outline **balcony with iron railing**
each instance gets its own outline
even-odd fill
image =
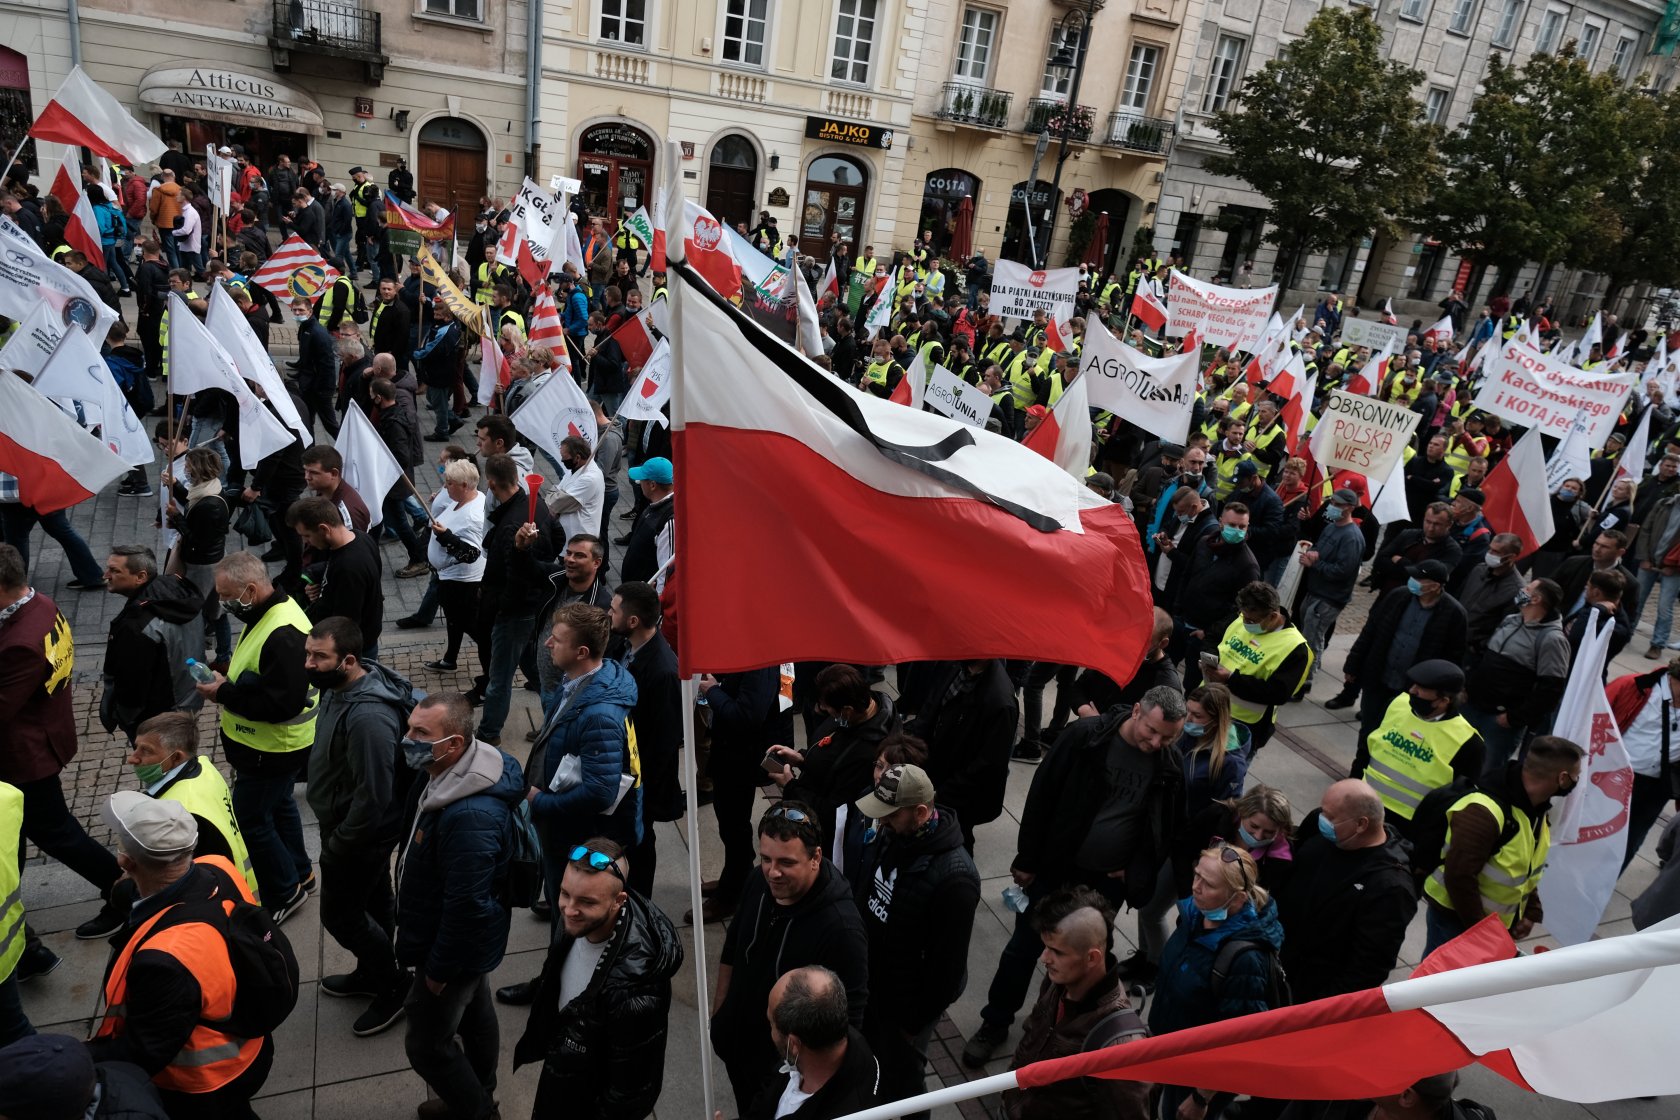
[[[1070,141],[1084,143],[1090,140],[1095,125],[1095,110],[1089,105],[1075,105],[1070,110],[1065,101],[1054,98],[1036,97],[1028,100],[1022,131],[1032,136],[1047,131],[1053,141],[1061,139],[1065,122],[1067,129],[1067,136]]]
[[[1166,156],[1174,134],[1174,124],[1171,119],[1144,116],[1134,111],[1122,110],[1110,114],[1101,142],[1104,147],[1156,156]]]
[[[1013,98],[1012,93],[961,82],[947,82],[942,88],[939,106],[935,114],[940,119],[957,124],[989,129],[1001,129],[1006,128]]]
[[[290,51],[363,61],[367,65],[368,81],[378,85],[388,58],[383,52],[381,14],[346,0],[273,0],[273,26],[270,42],[275,68],[282,71],[290,68]]]

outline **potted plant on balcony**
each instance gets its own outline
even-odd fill
[[[1158,152],[1162,147],[1163,133],[1160,125],[1142,119],[1131,121],[1125,137],[1125,146],[1141,151]]]
[[[992,91],[987,91],[981,101],[979,111],[979,124],[991,127],[1003,127],[1006,110],[1002,107],[1006,104],[1001,94]]]
[[[961,87],[955,97],[953,104],[953,118],[960,121],[969,121],[971,112],[974,102],[974,94],[969,88]]]
[[[1050,110],[1045,126],[1052,136],[1060,136],[1065,124],[1070,138],[1083,141],[1089,139],[1094,124],[1094,111],[1092,107],[1084,105],[1074,106],[1070,108],[1064,105],[1056,105]]]

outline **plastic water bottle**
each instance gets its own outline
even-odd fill
[[[1025,913],[1029,907],[1029,900],[1027,894],[1019,885],[1012,883],[1002,891],[1002,900],[1007,909],[1015,913]]]
[[[198,683],[205,684],[213,682],[215,678],[215,672],[206,665],[194,658],[188,658],[185,663],[190,676]]]

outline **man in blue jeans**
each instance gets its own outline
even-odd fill
[[[313,869],[305,845],[293,786],[306,771],[314,733],[319,694],[308,682],[305,667],[305,639],[312,625],[297,602],[275,588],[262,561],[247,551],[226,555],[215,567],[215,590],[225,610],[245,625],[224,675],[217,673],[196,687],[203,697],[219,704],[222,750],[236,773],[231,792],[235,817],[245,840],[265,905],[277,924],[288,918],[316,887]]]
[[[48,514],[40,514],[33,508],[20,502],[17,477],[0,472],[0,543],[10,544],[17,549],[26,568],[29,563],[29,537],[34,526],[39,523],[48,536],[59,542],[71,567],[74,579],[65,585],[70,590],[102,590],[104,586],[103,572],[85,541],[71,524],[67,510],[58,510]]]
[[[453,414],[451,396],[457,373],[461,344],[461,329],[447,305],[441,301],[435,301],[432,311],[435,321],[430,334],[414,355],[420,381],[425,385],[427,403],[435,417],[434,430],[425,437],[428,442],[444,442],[464,422]]]
[[[497,504],[488,516],[483,548],[487,565],[480,586],[480,633],[490,633],[489,651],[479,651],[484,673],[478,698],[482,703],[478,731],[479,740],[498,747],[510,705],[514,673],[534,627],[536,611],[552,590],[544,572],[535,561],[554,563],[553,518],[542,501],[535,503],[534,521],[517,462],[507,454],[495,454],[485,460],[486,485]]]

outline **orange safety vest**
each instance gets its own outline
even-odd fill
[[[173,904],[144,922],[123,947],[109,973],[105,987],[106,1011],[94,1037],[117,1037],[125,1031],[128,1012],[126,1001],[128,974],[134,954],[141,949],[169,954],[190,971],[202,989],[199,1020],[186,1044],[152,1080],[159,1089],[191,1094],[210,1093],[232,1081],[252,1065],[261,1051],[263,1038],[246,1039],[217,1029],[216,1024],[232,1016],[237,985],[225,941],[220,932],[201,921],[185,920],[156,929],[178,906]],[[222,871],[247,903],[255,903],[240,871],[222,856],[206,856],[193,861]],[[232,901],[222,903],[231,912]]]

